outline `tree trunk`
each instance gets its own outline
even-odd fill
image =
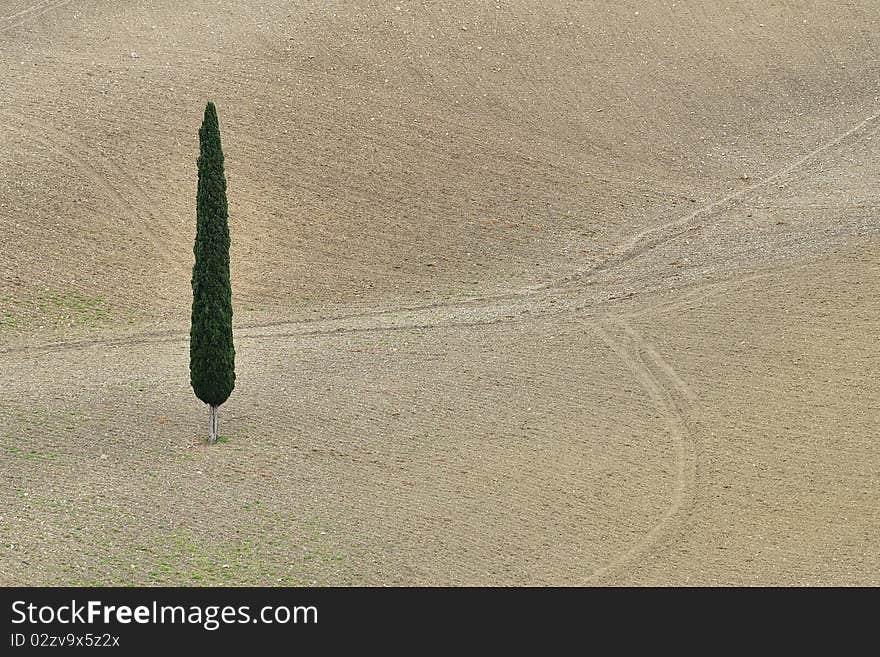
[[[219,407],[211,405],[210,408],[210,436],[209,443],[214,444],[217,439],[218,415],[217,411]]]

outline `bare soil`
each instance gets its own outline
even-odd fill
[[[14,0],[0,8],[0,345],[0,584],[343,584],[880,585],[880,453],[877,448],[878,380],[880,105],[880,9],[875,2],[630,2],[360,3],[88,2],[80,0]],[[238,379],[236,390],[220,411],[221,443],[205,445],[208,414],[188,386],[188,335],[198,124],[208,99],[218,105],[227,166]]]

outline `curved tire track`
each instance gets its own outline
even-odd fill
[[[652,345],[644,340],[631,326],[622,321],[614,324],[615,329],[623,331],[623,336],[612,337],[609,332],[610,326],[594,328],[597,334],[629,369],[648,394],[657,410],[664,416],[673,442],[675,465],[675,482],[669,506],[660,519],[631,547],[609,563],[594,571],[588,579],[589,584],[609,582],[619,575],[623,568],[644,555],[663,541],[673,539],[676,532],[683,530],[685,512],[692,507],[697,493],[697,466],[698,456],[693,433],[690,427],[696,397],[668,363],[663,359]]]
[[[119,166],[112,162],[105,156],[87,145],[81,140],[67,133],[18,115],[14,115],[6,110],[0,110],[0,114],[5,120],[5,127],[15,131],[25,138],[41,144],[45,148],[73,164],[75,169],[84,173],[88,179],[96,188],[103,189],[125,215],[136,218],[145,214],[152,220],[138,223],[148,235],[160,256],[168,263],[179,264],[180,258],[169,249],[165,239],[151,227],[156,223],[157,216],[151,209],[142,189]],[[139,198],[140,204],[133,204],[131,198]],[[58,144],[65,144],[70,148],[62,148]]]

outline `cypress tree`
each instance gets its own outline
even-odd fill
[[[196,396],[210,407],[210,443],[217,440],[217,408],[227,400],[233,389],[235,380],[229,252],[230,244],[224,163],[216,107],[208,101],[199,133],[200,153],[197,161],[198,179],[196,206],[196,236],[193,250],[195,258],[192,277],[193,296],[190,339],[190,381]]]

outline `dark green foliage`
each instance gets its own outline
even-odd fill
[[[224,159],[216,110],[213,103],[208,101],[199,133],[200,153],[198,160],[197,227],[194,248],[195,261],[192,278],[193,297],[190,342],[190,372],[191,384],[197,397],[211,406],[218,406],[226,401],[233,390],[235,380],[231,293],[229,266],[229,238]]]

